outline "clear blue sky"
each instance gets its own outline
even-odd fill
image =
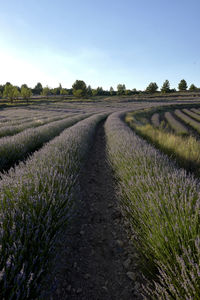
[[[81,79],[94,88],[98,86],[105,88],[116,87],[118,83],[124,83],[127,88],[144,89],[151,81],[155,81],[160,87],[165,79],[169,80],[172,87],[177,87],[179,81],[184,78],[189,84],[193,83],[200,88],[200,0],[194,0],[115,0],[37,0],[12,0],[1,2],[0,19],[0,85],[8,81],[14,84],[20,85],[26,83],[32,87],[39,81],[45,86],[55,87],[60,83],[65,87],[70,88],[75,79]]]

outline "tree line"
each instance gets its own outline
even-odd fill
[[[118,84],[116,90],[112,87],[108,90],[103,90],[102,86],[95,89],[92,89],[90,85],[87,86],[83,80],[76,80],[70,89],[63,88],[61,84],[56,88],[43,87],[39,81],[34,88],[29,88],[25,83],[21,87],[13,86],[9,81],[4,85],[0,85],[0,96],[9,99],[12,103],[16,99],[22,98],[27,101],[33,96],[37,96],[39,95],[47,97],[51,95],[72,95],[79,98],[89,97],[96,96],[104,96],[125,95],[130,96],[128,95],[147,94],[153,94],[157,92],[159,88],[156,82],[152,82],[148,85],[144,91],[133,89],[131,90],[126,88],[125,84]],[[191,84],[189,88],[186,81],[183,78],[178,85],[178,91],[187,91],[195,92],[200,91],[194,84]],[[160,92],[164,94],[171,92],[176,92],[176,89],[171,89],[170,86],[169,80],[165,80],[161,88],[160,87]]]

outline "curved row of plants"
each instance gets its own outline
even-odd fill
[[[11,136],[19,133],[29,128],[34,128],[56,121],[64,119],[71,116],[71,115],[63,114],[63,115],[51,117],[43,117],[39,119],[35,119],[31,118],[27,120],[25,121],[27,122],[21,122],[18,124],[13,125],[12,123],[5,126],[0,127],[0,137]]]
[[[34,151],[39,149],[45,143],[49,141],[53,138],[59,134],[65,129],[73,125],[79,121],[89,116],[91,114],[83,114],[68,118],[61,120],[52,122],[44,125],[37,128],[33,128],[27,129],[13,136],[9,137],[4,137],[0,139],[0,171],[5,170],[3,169],[8,169],[20,160],[25,159],[28,155]]]
[[[179,110],[175,110],[175,115],[182,121],[186,124],[188,125],[199,133],[200,133],[200,124],[196,119],[195,121],[194,117],[188,115],[187,110],[186,111],[182,110],[184,111]]]
[[[42,117],[43,118],[47,117],[51,117],[56,116],[56,114],[51,112],[47,112],[44,110],[34,111],[36,110],[27,110],[23,109],[15,110],[17,109],[9,111],[10,110],[2,110],[0,116],[0,127],[2,126],[6,126],[7,124],[14,125],[20,124],[29,120],[30,119],[34,119]]]
[[[179,165],[194,173],[199,176],[200,164],[200,154],[199,150],[200,146],[200,142],[198,136],[192,133],[186,124],[182,123],[175,117],[174,113],[179,116],[182,115],[187,118],[190,118],[186,114],[187,110],[183,111],[176,109],[174,111],[172,106],[171,111],[163,111],[163,115],[161,116],[159,120],[164,117],[168,125],[162,123],[158,124],[158,119],[160,114],[154,111],[151,117],[144,120],[143,114],[146,114],[143,111],[128,113],[125,118],[130,127],[131,127],[140,135],[167,154],[172,158],[176,159]],[[193,120],[195,122],[200,126],[200,125],[197,121]]]
[[[171,131],[178,135],[188,135],[192,132],[190,131],[193,130],[193,132],[200,133],[200,115],[196,112],[198,112],[198,109],[190,108],[181,108],[183,107],[177,108],[177,106],[176,105],[174,109],[172,105],[171,107],[166,108],[160,108],[161,112],[160,113],[156,112],[156,111],[152,114],[150,122],[147,121],[147,123],[151,123],[151,125],[158,128],[160,127],[168,132],[170,128],[172,130]],[[151,109],[149,112],[151,116]]]
[[[78,180],[78,175],[92,141],[97,124],[106,117],[106,114],[99,114],[90,117],[63,131],[63,133],[47,144],[24,163],[20,163],[15,169],[11,169],[7,175],[3,175],[0,184],[0,215],[1,219],[0,228],[0,283],[1,297],[4,299],[35,299],[38,295],[40,288],[40,281],[47,271],[49,256],[52,252],[61,231],[67,223],[71,215],[76,193],[79,185]]]
[[[134,238],[134,248],[137,247],[140,254],[143,265],[144,274],[150,279],[150,285],[145,288],[144,294],[152,299],[200,299],[200,283],[199,279],[200,269],[200,241],[199,237],[200,231],[200,227],[199,223],[200,199],[199,186],[200,182],[187,174],[183,169],[178,169],[174,163],[165,155],[161,153],[137,135],[121,120],[123,114],[115,113],[108,117],[105,127],[106,132],[108,157],[113,168],[116,176],[121,197],[122,208],[132,229],[132,233]]]

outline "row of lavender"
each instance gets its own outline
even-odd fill
[[[200,237],[199,239],[200,228],[199,224],[200,218],[200,204],[199,181],[190,176],[189,177],[183,169],[178,169],[172,161],[166,156],[158,151],[141,138],[140,138],[122,121],[122,114],[114,113],[108,119],[105,126],[107,142],[108,157],[117,177],[122,201],[122,208],[130,224],[135,242],[133,245],[138,247],[138,251],[142,256],[144,264],[144,269],[150,276],[151,280],[151,284],[146,288],[144,293],[153,299],[200,299]]]
[[[0,129],[0,137],[11,136],[19,133],[29,128],[36,128],[55,121],[61,120],[67,117],[69,117],[72,115],[63,114],[58,115],[50,117],[45,116],[41,116],[38,118],[29,118],[23,121],[24,120],[19,120],[17,123],[12,121],[13,122],[2,123],[6,126],[1,126]]]
[[[60,115],[64,113],[63,112],[57,113],[59,112],[45,110],[40,108],[41,109],[24,109],[20,108],[22,109],[9,109],[1,110],[0,115],[0,127],[11,125],[19,125],[26,122],[31,120],[46,119],[58,116],[60,113]]]
[[[24,159],[27,155],[36,150],[40,148],[45,143],[49,141],[56,136],[61,133],[64,129],[89,116],[89,114],[83,114],[72,117],[67,117],[62,120],[52,122],[44,125],[37,128],[33,128],[27,129],[22,132],[10,137],[4,137],[0,139],[0,171],[7,169],[20,160]]]
[[[164,113],[164,121],[176,134],[181,135],[188,135],[190,134],[188,129],[186,125],[189,125],[189,129],[190,128],[200,133],[200,110],[193,108],[189,109],[176,109],[172,111],[168,111]],[[156,112],[156,113],[153,114],[151,118],[151,122],[154,127],[159,128],[161,125],[160,114]]]
[[[74,203],[74,199],[78,185],[78,174],[92,140],[97,124],[107,115],[103,114],[97,114],[79,122],[75,125],[67,129],[59,136],[47,144],[24,163],[20,163],[18,167],[9,171],[8,175],[3,175],[0,185],[1,189],[0,196],[0,213],[1,217],[0,230],[0,283],[1,297],[4,299],[34,299],[37,295],[40,287],[39,283],[47,267],[49,256],[53,249],[57,238],[59,237],[59,233],[69,220]]]

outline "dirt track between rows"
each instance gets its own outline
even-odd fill
[[[112,171],[106,159],[106,145],[104,127],[102,122],[98,127],[93,145],[88,156],[88,159],[81,173],[80,179],[81,191],[81,201],[77,210],[77,214],[68,228],[60,250],[60,260],[57,266],[56,273],[52,285],[51,292],[46,299],[57,299],[106,300],[112,299],[120,300],[141,299],[140,292],[140,278],[137,268],[137,256],[132,247],[125,229],[124,220],[119,209],[116,194]]]

